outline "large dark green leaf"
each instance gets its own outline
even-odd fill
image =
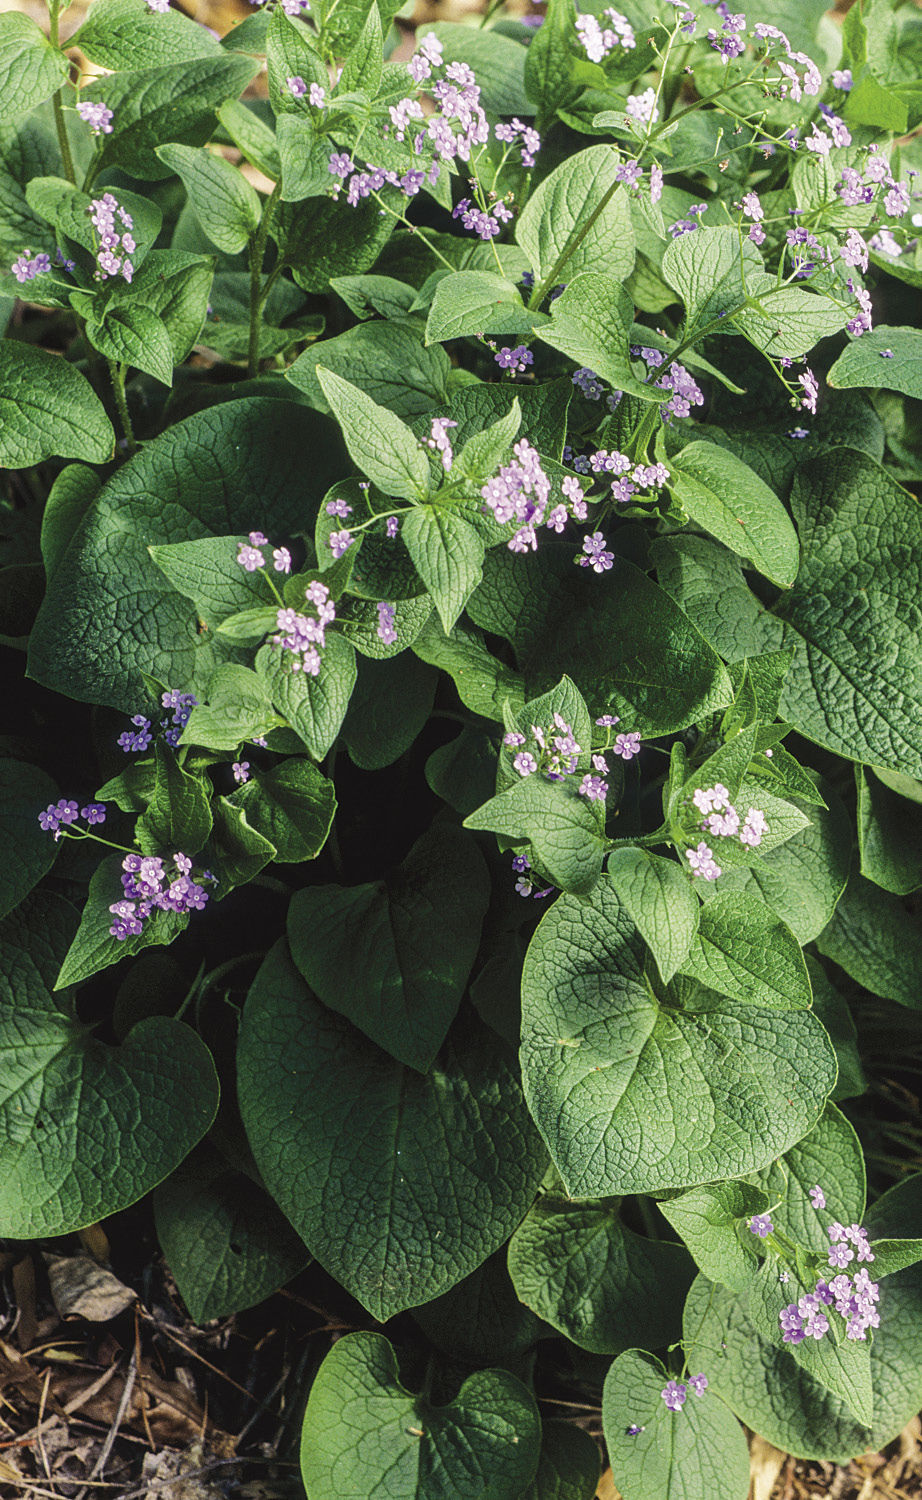
[[[644,944],[611,886],[602,881],[586,899],[563,895],[545,915],[529,947],[522,982],[522,1061],[526,1098],[569,1192],[578,1197],[655,1191],[745,1175],[775,1158],[812,1128],[835,1081],[835,1054],[821,1026],[808,1011],[781,1012],[727,999],[708,990],[669,992],[665,1005],[657,1002],[643,975]]]
[[[438,1065],[424,1076],[392,1060],[346,1021],[313,998],[281,942],[269,954],[250,992],[244,1011],[238,1055],[238,1086],[242,1115],[263,1180],[317,1259],[379,1320],[432,1299],[469,1274],[506,1240],[529,1207],[547,1161],[525,1106],[517,1076],[497,1039],[469,1017],[443,1048]]]
[[[475,842],[447,824],[425,833],[387,880],[353,887],[331,885],[309,886],[294,895],[289,909],[288,934],[293,958],[310,986],[324,1003],[346,1017],[395,1058],[424,1072],[431,1066],[455,1016],[479,946],[481,926],[489,898],[489,874]]]
[[[603,576],[574,565],[573,553],[564,546],[552,546],[521,558],[500,547],[486,553],[483,582],[468,602],[468,611],[477,624],[512,641],[532,697],[571,673],[594,717],[610,711],[621,715],[623,730],[655,735],[677,730],[732,701],[732,688],[724,667],[690,620],[659,587],[631,563],[621,559]]]
[[[330,420],[290,403],[250,398],[213,407],[174,425],[116,473],[86,513],[52,579],[31,639],[29,673],[46,685],[81,701],[104,702],[132,713],[138,710],[142,671],[180,689],[204,691],[214,668],[227,659],[238,659],[234,647],[201,625],[198,613],[189,600],[171,588],[147,551],[149,545],[238,533],[262,526],[274,535],[304,528],[311,511],[346,464]]]

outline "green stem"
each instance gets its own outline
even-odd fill
[[[247,372],[248,378],[254,378],[258,375],[259,363],[259,338],[261,313],[269,288],[262,289],[262,268],[270,226],[281,191],[281,182],[277,182],[264,205],[259,226],[250,241],[250,321]]]
[[[76,174],[68,137],[61,95],[66,84],[53,95],[53,109],[60,152],[65,175],[72,184],[76,186]],[[57,0],[52,0],[50,7],[50,15],[49,38],[52,48],[59,50],[59,17],[61,7]]]
[[[540,284],[536,286],[528,303],[528,309],[533,310],[539,307],[552,288],[558,284],[561,271],[578,248],[598,219],[621,184],[617,179],[603,195],[596,207],[579,228],[569,236],[560,254],[548,274]]]
[[[107,359],[116,405],[129,453],[134,454],[137,450],[137,444],[129,411],[125,389],[126,367],[112,359]]]

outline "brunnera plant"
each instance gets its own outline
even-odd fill
[[[21,718],[2,742],[2,940],[0,1233],[60,1236],[152,1195],[160,1243],[193,1316],[205,1321],[252,1305],[311,1261],[357,1303],[356,1324],[315,1370],[303,1426],[302,1472],[309,1500],[373,1495],[547,1500],[594,1495],[600,1455],[587,1433],[538,1409],[551,1388],[600,1400],[607,1452],[625,1500],[744,1498],[749,1482],[742,1422],[791,1453],[839,1460],[892,1439],[922,1402],[922,1175],[867,1195],[860,1028],[891,1002],[909,1045],[922,939],[908,896],[922,886],[922,536],[916,163],[922,110],[922,19],[909,5],[864,0],[837,27],[819,1],[626,0],[619,9],[549,0],[545,16],[430,26],[398,62],[393,0],[285,0],[258,8],[222,40],[161,0],[96,0],[75,34],[8,12],[0,20],[8,84],[0,108],[2,289],[3,641],[19,663]]]

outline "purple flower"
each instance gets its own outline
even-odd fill
[[[119,737],[117,742],[120,748],[127,753],[139,753],[145,751],[151,743],[152,737],[150,720],[139,714],[132,717],[131,722],[136,727],[136,732],[126,731]]]
[[[798,376],[798,380],[803,389],[804,394],[801,399],[800,405],[812,414],[816,414],[819,389],[817,380],[812,371],[808,368],[804,373]]]
[[[273,564],[275,571],[290,574],[292,562],[290,551],[285,547],[273,549]]]
[[[236,562],[246,571],[251,573],[265,566],[265,560],[263,554],[257,547],[240,542]]]
[[[236,783],[241,785],[247,782],[250,777],[250,762],[242,761],[244,762],[233,762],[232,767],[233,774]]]
[[[653,124],[659,117],[659,113],[656,103],[656,92],[652,87],[646,89],[641,94],[628,96],[625,106],[625,112],[629,118],[641,124]]]
[[[802,1319],[798,1311],[797,1305],[792,1303],[782,1310],[779,1316],[779,1320],[784,1342],[798,1344],[803,1341],[805,1336]]]
[[[612,753],[627,761],[638,755],[641,747],[641,737],[638,731],[618,734],[612,747]]]
[[[598,376],[587,367],[582,367],[573,372],[572,379],[573,383],[587,399],[595,401],[600,399],[603,393],[604,387]]]
[[[538,768],[536,759],[530,752],[524,751],[520,751],[513,759],[513,766],[517,773],[523,778],[535,773]]]
[[[325,107],[326,99],[326,92],[324,88],[316,83],[311,83],[309,90],[308,103],[315,108],[321,108]]]
[[[853,84],[853,77],[850,69],[834,70],[831,75],[831,81],[834,87],[845,92],[851,91]]]
[[[41,253],[30,259],[26,254],[20,255],[12,264],[10,271],[20,284],[33,280],[36,276],[49,273],[51,269],[50,257],[46,253]]]
[[[494,356],[495,362],[503,369],[507,369],[514,373],[524,373],[527,367],[534,363],[534,357],[531,351],[524,345],[520,345],[513,348],[501,348]]]
[[[81,101],[77,104],[76,109],[82,120],[90,126],[91,131],[95,135],[112,133],[112,127],[113,112],[102,102]]]
[[[589,801],[605,801],[608,789],[608,785],[602,777],[592,775],[587,773],[583,778],[578,789],[579,794],[583,796]]]
[[[354,539],[348,530],[344,529],[330,534],[327,541],[334,558],[338,560],[348,549]]]
[[[338,498],[327,502],[324,508],[327,515],[343,519],[347,518],[352,512],[352,507],[343,498]]]
[[[384,601],[377,602],[378,621],[376,633],[379,639],[388,646],[398,640],[398,633],[395,627],[395,604]]]
[[[809,1190],[809,1194],[813,1206],[817,1211],[826,1209],[826,1200],[822,1189],[818,1184]]]
[[[302,98],[307,93],[308,89],[304,79],[299,75],[296,75],[287,77],[286,86],[291,95],[295,98]]]
[[[394,539],[397,535],[399,527],[399,520],[397,516],[389,516],[386,522],[386,535],[388,539]]]
[[[700,1373],[689,1378],[688,1385],[697,1397],[702,1397],[709,1384],[706,1374]]]
[[[600,574],[611,569],[614,564],[614,553],[605,549],[605,538],[602,532],[598,531],[583,538],[583,555],[575,560],[583,567],[591,567],[595,572]]]
[[[674,1380],[670,1380],[660,1394],[667,1408],[673,1412],[679,1412],[686,1401],[687,1395],[687,1388],[685,1384],[679,1383]]]
[[[843,1269],[854,1259],[854,1252],[847,1243],[833,1243],[827,1253],[828,1263],[832,1268]]]
[[[332,154],[328,165],[328,171],[333,175],[344,180],[354,169],[354,163],[351,157],[345,152]]]
[[[635,1424],[630,1424],[625,1430],[625,1435],[634,1437],[645,1431],[645,1427]]]
[[[443,469],[447,472],[451,470],[453,462],[453,450],[447,431],[458,426],[457,422],[448,418],[434,418],[431,422],[431,429],[430,436],[425,441],[427,446],[440,454]]]
[[[893,217],[902,217],[908,212],[910,205],[910,199],[909,192],[903,183],[892,182],[890,187],[884,198],[884,206],[887,214]]]
[[[85,805],[81,810],[81,815],[90,826],[99,825],[105,822],[106,818],[106,809],[105,804],[96,802]]]
[[[744,824],[739,835],[742,844],[752,847],[757,847],[761,842],[764,835],[769,829],[763,811],[749,807]]]
[[[620,722],[620,718],[616,715],[606,714],[595,719],[595,725],[599,727],[613,727]]]
[[[754,1215],[750,1220],[747,1227],[752,1234],[761,1239],[766,1238],[773,1230],[773,1224],[768,1214]]]

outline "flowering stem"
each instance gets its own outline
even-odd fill
[[[249,379],[258,376],[260,317],[270,287],[262,287],[262,269],[269,229],[281,191],[281,182],[277,182],[264,205],[258,229],[250,239],[250,273],[251,277],[250,300],[250,320],[247,373]]]
[[[68,137],[61,95],[66,84],[53,95],[53,110],[58,141],[65,175],[72,184],[76,186],[76,174]],[[49,38],[52,48],[59,49],[59,17],[61,7],[58,0],[51,0],[50,9]]]
[[[605,209],[621,183],[617,179],[603,195],[593,211],[575,232],[571,233],[561,252],[549,273],[540,284],[536,286],[528,303],[528,308],[532,310],[539,307],[551,289],[558,284],[560,273]]]
[[[111,358],[107,360],[117,409],[129,453],[134,454],[137,450],[137,445],[130,416],[125,389],[126,367]]]

